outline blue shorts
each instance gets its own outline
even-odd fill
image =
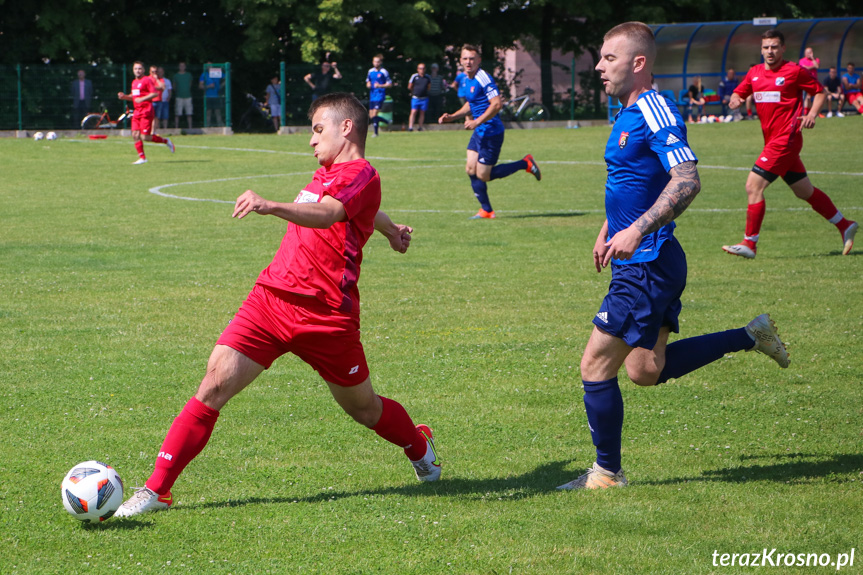
[[[419,98],[412,95],[411,104],[411,110],[417,110],[426,111],[428,107],[428,98]]]
[[[654,261],[619,265],[612,264],[612,278],[607,295],[593,321],[594,325],[613,336],[620,338],[629,346],[653,349],[657,341],[660,329],[668,325],[673,333],[679,333],[679,316],[682,305],[680,299],[685,287],[687,271],[686,257],[677,239],[672,237],[662,244],[659,255]]]
[[[369,105],[369,110],[377,110],[381,109],[384,102],[384,100],[370,100]]]
[[[169,102],[158,101],[153,103],[154,105],[154,114],[155,118],[162,120],[169,120],[169,109],[170,105]]]
[[[504,133],[488,136],[481,135],[475,129],[468,144],[467,150],[475,151],[479,154],[478,162],[485,165],[494,165],[497,163],[504,140]]]

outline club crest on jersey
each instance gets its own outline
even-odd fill
[[[618,144],[619,148],[623,149],[626,145],[628,140],[629,134],[629,132],[622,132],[620,136]]]
[[[783,86],[785,83],[785,78],[783,77],[779,77],[775,78],[775,85],[778,86]]]

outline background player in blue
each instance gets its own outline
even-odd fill
[[[386,96],[386,89],[391,88],[393,84],[388,71],[382,67],[383,57],[382,53],[373,57],[373,67],[369,69],[367,76],[366,85],[369,90],[369,116],[374,129],[373,137],[377,137],[379,130],[379,121],[387,121],[377,115],[383,104]]]
[[[532,155],[527,155],[521,160],[496,166],[504,138],[504,126],[497,114],[502,104],[497,87],[491,76],[481,69],[478,48],[467,44],[461,50],[460,62],[468,79],[466,81],[467,101],[456,113],[441,115],[437,122],[443,123],[464,118],[464,128],[473,131],[467,150],[466,172],[469,177],[474,194],[481,206],[479,212],[471,218],[495,219],[495,214],[488,197],[487,182],[508,176],[522,169],[534,175],[537,180],[541,180],[541,172]]]
[[[651,88],[650,77],[656,50],[652,29],[639,22],[628,22],[612,28],[605,36],[597,69],[609,98],[619,98],[623,106],[617,117],[605,151],[608,172],[605,201],[607,218],[594,245],[593,258],[598,273],[611,262],[612,278],[607,295],[593,321],[594,327],[581,361],[585,409],[598,459],[587,473],[557,489],[597,489],[627,485],[627,480],[621,466],[621,437],[624,407],[616,375],[623,364],[632,382],[649,387],[682,376],[735,351],[753,350],[765,353],[783,367],[789,364],[786,351],[767,313],[757,317],[745,327],[667,343],[670,331],[679,332],[678,318],[687,270],[684,252],[674,236],[675,220],[689,205],[701,188],[694,155],[688,145],[686,127],[677,109]]]

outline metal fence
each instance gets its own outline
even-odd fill
[[[106,112],[115,121],[125,110],[128,103],[117,99],[117,92],[129,93],[133,77],[132,64],[82,65],[48,63],[32,63],[16,65],[0,65],[0,130],[66,130],[81,129],[81,121],[85,114]],[[210,64],[200,63],[188,64],[188,71],[192,77],[192,128],[225,126],[240,132],[265,132],[274,130],[274,123],[264,102],[268,85],[273,77],[280,78],[281,125],[305,125],[313,91],[304,78],[321,71],[320,65],[282,63],[269,68],[259,66],[254,70],[225,63]],[[573,61],[567,59],[553,64],[566,78],[555,78],[555,106],[549,113],[550,118],[563,120],[591,115],[593,111],[586,111],[582,78],[576,73]],[[384,63],[396,86],[389,90],[385,112],[398,126],[407,122],[411,106],[407,85],[418,63],[399,60]],[[331,82],[330,91],[352,92],[367,104],[368,92],[365,82],[371,62],[364,60],[336,62],[342,78]],[[504,64],[487,63],[485,69],[494,72],[505,99],[524,94],[524,88],[532,88],[531,102],[539,102],[538,76],[526,82],[515,70],[504,70]],[[461,104],[455,89],[450,87],[457,72],[451,63],[439,62],[440,73],[449,89],[430,102],[430,109],[426,114],[426,123],[435,122],[438,114],[457,110]],[[176,116],[176,96],[169,104],[168,128],[189,129],[189,118]],[[92,88],[83,106],[75,107],[76,101],[80,99],[79,70],[83,71]],[[221,76],[217,94],[207,94],[205,87],[211,73]],[[178,65],[164,65],[165,77],[173,81],[178,72]],[[127,120],[117,124],[118,128],[129,127]],[[515,79],[509,86],[504,78]]]

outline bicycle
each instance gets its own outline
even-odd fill
[[[92,113],[87,115],[82,119],[81,124],[82,129],[88,130],[93,129],[113,129],[117,128],[119,123],[132,116],[132,111],[127,108],[121,116],[115,120],[111,119],[106,106],[103,104],[103,111],[101,114],[97,113]]]
[[[540,103],[535,102],[531,102],[530,95],[535,93],[532,89],[526,88],[523,95],[514,98],[505,103],[499,113],[504,121],[544,121],[550,119],[550,114],[547,108]]]
[[[237,127],[237,132],[250,132],[254,133],[267,132],[273,132],[274,128],[269,107],[263,102],[258,100],[254,95],[247,93],[246,97],[249,102],[249,106],[239,120]]]

